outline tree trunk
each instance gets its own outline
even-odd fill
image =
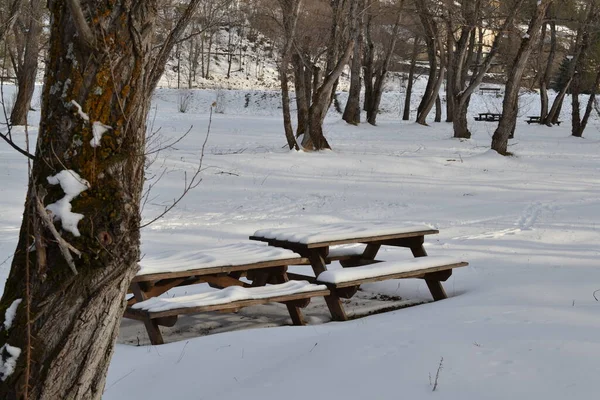
[[[51,16],[49,54],[42,100],[42,112],[35,159],[32,170],[19,240],[0,305],[0,320],[6,323],[6,308],[21,298],[11,327],[0,335],[2,365],[10,358],[16,364],[13,374],[4,373],[0,393],[1,399],[101,399],[106,375],[125,305],[125,297],[131,279],[136,274],[139,257],[140,200],[144,179],[144,156],[146,120],[151,96],[148,73],[156,62],[151,53],[157,2],[149,0],[86,3],[86,18],[78,1],[54,1],[48,3]],[[73,213],[80,213],[83,219],[71,225],[64,220],[53,223],[43,207],[60,200],[71,202]],[[73,181],[86,190],[78,196],[69,196],[55,183],[63,179]],[[68,262],[69,249],[61,250],[57,236],[59,232],[73,247],[81,251],[82,255]],[[110,127],[98,141],[93,140],[92,124],[97,122]]]
[[[454,80],[455,82],[454,73],[454,38],[452,29],[447,29],[447,41],[446,45],[447,51],[447,57],[446,100],[446,122],[453,122],[454,116],[455,101],[454,100]],[[447,19],[450,21],[450,18]]]
[[[521,79],[525,70],[526,64],[535,42],[539,35],[544,16],[548,7],[553,0],[540,0],[537,7],[535,14],[531,20],[529,26],[526,36],[522,39],[521,44],[509,73],[507,82],[505,88],[505,96],[503,102],[502,114],[497,128],[492,138],[491,148],[499,153],[503,155],[507,155],[508,140],[514,130],[518,111],[518,99]]]
[[[306,76],[307,76],[301,57],[297,54],[294,54],[292,60],[294,68],[297,114],[297,125],[296,136],[299,136],[305,133],[308,125],[308,116],[309,104],[307,95],[307,91],[310,91],[310,81],[308,81],[309,85],[307,86]]]
[[[435,113],[434,122],[441,122],[442,116],[442,105],[441,100],[439,94],[438,94],[435,100]]]
[[[280,77],[282,96],[282,104],[284,124],[284,130],[287,142],[290,150],[294,149],[299,150],[293,131],[291,121],[290,104],[288,84],[288,68],[290,63],[291,53],[295,33],[299,10],[302,0],[296,1],[280,1],[280,6],[282,10],[283,18],[283,23],[285,34],[285,44],[282,53],[282,57],[280,69]]]
[[[454,134],[453,137],[456,138],[467,139],[471,137],[471,134],[468,128],[468,118],[467,114],[469,102],[464,97],[461,101],[455,104],[455,117],[453,120],[453,130]]]
[[[414,77],[416,66],[416,60],[418,53],[419,37],[414,37],[413,47],[407,85],[402,119],[406,121],[410,120],[410,112],[411,104],[412,90],[414,82]]]
[[[550,29],[550,37],[551,35],[550,50],[544,72],[540,80],[540,100],[541,104],[540,121],[542,123],[546,123],[549,121],[546,121],[548,114],[549,101],[548,96],[548,87],[550,83],[552,67],[555,59],[557,42],[556,37],[556,25],[554,21],[549,21]]]
[[[22,65],[18,68],[17,79],[18,88],[17,95],[11,114],[10,118],[12,125],[25,125],[27,121],[27,116],[28,112],[31,107],[31,102],[35,88],[35,84],[37,72],[39,45],[42,28],[41,22],[42,4],[42,0],[32,0],[29,14],[27,16],[27,23],[28,29],[25,41],[25,48]]]
[[[367,120],[372,125],[376,125],[376,120],[378,113],[383,91],[383,87],[386,80],[391,59],[395,49],[397,40],[401,17],[401,12],[404,2],[401,0],[399,7],[394,26],[391,35],[391,40],[385,52],[384,58],[375,75],[375,83],[372,91],[368,109],[367,110]]]
[[[360,105],[361,76],[362,56],[361,58],[363,37],[360,33],[362,29],[362,22],[361,26],[357,32],[359,32],[356,38],[356,43],[354,47],[352,59],[350,88],[346,105],[343,114],[342,119],[348,123],[354,125],[360,124],[360,116],[361,112]]]

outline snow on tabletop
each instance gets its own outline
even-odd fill
[[[5,344],[0,349],[0,380],[5,381],[14,371],[16,366],[17,360],[21,353],[21,348],[15,347]]]
[[[155,297],[142,302],[137,303],[132,306],[135,309],[141,309],[150,312],[159,312],[181,308],[186,308],[224,304],[236,301],[253,300],[257,300],[262,299],[323,290],[327,290],[326,285],[320,285],[312,284],[306,281],[288,281],[286,283],[261,287],[245,288],[237,286],[231,286],[224,289],[206,293],[202,293],[194,295],[168,298],[161,298]]]
[[[11,304],[6,310],[5,314],[4,327],[7,331],[11,328],[17,309],[19,305],[22,301],[22,299],[15,299]]]
[[[62,224],[63,229],[70,232],[75,236],[80,236],[77,226],[78,222],[85,217],[81,214],[71,212],[72,205],[69,203],[82,192],[89,188],[89,183],[83,179],[75,172],[71,170],[63,170],[57,174],[47,178],[48,182],[53,185],[59,184],[66,195],[56,202],[46,206],[47,210],[52,212],[54,220],[60,220]]]
[[[100,146],[100,142],[103,135],[105,133],[109,130],[113,128],[109,126],[102,123],[98,121],[95,121],[92,126],[93,135],[93,139],[89,142],[92,147],[96,147]]]
[[[353,239],[359,237],[367,237],[398,234],[435,229],[425,225],[417,226],[403,226],[396,224],[377,222],[356,222],[351,223],[317,224],[308,226],[304,226],[276,229],[262,229],[255,232],[254,236],[262,237],[268,239],[293,242],[305,244]]]
[[[236,243],[213,248],[204,249],[199,251],[167,251],[155,254],[149,254],[145,255],[140,263],[140,269],[138,275],[166,272],[175,272],[195,269],[206,268],[241,265],[267,261],[272,261],[296,258],[301,256],[290,250],[270,246],[260,243],[247,242],[249,243]]]
[[[462,260],[444,256],[429,256],[427,257],[421,257],[404,261],[383,262],[359,267],[339,269],[340,270],[330,270],[320,273],[317,279],[320,282],[336,284],[358,280],[400,273],[417,271],[438,266],[460,263]]]

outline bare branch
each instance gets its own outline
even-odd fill
[[[202,180],[199,176],[202,171],[203,158],[205,153],[205,149],[208,139],[210,135],[210,131],[212,120],[213,107],[215,106],[215,102],[210,107],[209,122],[206,136],[201,149],[201,153],[199,162],[198,167],[194,173],[194,174],[188,184],[186,173],[185,177],[185,182],[184,189],[180,196],[176,199],[174,199],[173,203],[167,207],[166,207],[164,211],[150,221],[140,226],[140,229],[148,226],[160,219],[176,206],[187,194],[191,190],[198,186]],[[146,197],[149,193],[147,191]]]
[[[74,274],[77,275],[78,273],[71,255],[71,252],[81,257],[81,252],[66,241],[65,241],[57,230],[48,212],[43,205],[41,199],[34,192],[34,200],[37,211],[44,224],[50,231],[54,237],[64,258]]]

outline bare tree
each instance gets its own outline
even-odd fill
[[[528,58],[540,33],[541,28],[547,9],[553,0],[539,0],[533,15],[529,23],[527,32],[523,34],[520,46],[510,69],[505,87],[505,96],[503,102],[502,114],[497,128],[492,138],[491,148],[499,153],[507,156],[508,140],[514,130],[518,111],[518,99],[521,81]]]
[[[426,88],[417,111],[417,123],[423,125],[427,125],[426,121],[427,117],[435,104],[445,75],[446,59],[442,34],[439,28],[439,18],[441,10],[441,4],[427,0],[415,0],[416,9],[424,31],[424,40],[426,44],[429,64],[429,74]]]
[[[451,96],[453,117],[451,118],[455,138],[470,138],[471,134],[468,128],[467,114],[471,96],[483,80],[499,50],[499,46],[503,35],[513,23],[520,10],[524,0],[517,0],[510,5],[506,15],[502,16],[500,25],[494,24],[498,17],[498,12],[493,2],[482,0],[463,2],[459,5],[450,0],[448,0],[447,7],[446,22],[448,30],[453,33],[448,39],[450,51],[454,54],[449,58],[453,64],[448,77]],[[484,57],[482,53],[481,33],[479,37],[479,44],[477,38],[477,26],[482,27],[484,22],[487,29],[493,28],[497,29],[493,42]],[[486,13],[488,18],[483,18]],[[454,32],[459,32],[456,36]]]
[[[17,81],[18,90],[11,114],[10,118],[12,125],[24,125],[27,120],[27,114],[31,106],[31,101],[33,96],[38,68],[38,55],[42,30],[43,0],[30,0],[23,6],[24,10],[19,17],[19,23],[14,25],[15,32],[14,37],[16,45],[11,53]]]
[[[367,121],[371,124],[375,126],[385,82],[398,39],[404,0],[400,1],[385,7],[380,3],[376,10],[372,3],[367,9],[367,18],[366,31],[367,45],[365,49],[364,71],[365,77],[365,109],[367,112]],[[374,43],[373,32],[373,26],[375,17],[380,17],[378,23],[380,29],[379,36],[382,49],[380,59],[375,63],[376,44]],[[381,19],[384,15],[392,18],[393,23],[391,32],[387,31],[388,25],[384,23]],[[388,35],[382,33],[389,32]]]
[[[144,178],[144,138],[151,94],[161,76],[169,54],[190,20],[200,0],[190,1],[161,46],[153,51],[153,37],[159,0],[124,0],[109,2],[67,0],[61,1],[51,0],[48,5],[51,16],[49,55],[42,101],[42,112],[35,159],[32,169],[19,239],[0,306],[3,331],[0,337],[0,361],[3,366],[0,399],[101,399],[105,378],[125,304],[125,297],[130,281],[136,272],[139,253],[140,200]],[[72,206],[72,212],[58,211],[58,205],[68,203]]]

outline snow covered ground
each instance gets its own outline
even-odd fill
[[[108,400],[153,399],[370,399],[582,399],[593,398],[600,369],[600,303],[593,298],[600,287],[600,128],[596,119],[581,139],[569,137],[569,104],[565,104],[562,126],[550,128],[524,124],[522,116],[509,149],[516,157],[504,158],[488,150],[495,123],[472,122],[473,139],[462,141],[451,139],[451,125],[443,123],[426,127],[398,121],[399,105],[404,99],[399,92],[386,93],[378,126],[347,126],[333,110],[324,129],[334,151],[315,153],[291,153],[285,149],[277,92],[260,91],[193,91],[188,113],[178,113],[179,91],[159,89],[155,95],[156,114],[153,124],[165,140],[178,137],[193,125],[191,133],[173,149],[163,151],[150,169],[155,173],[167,167],[166,177],[156,184],[143,215],[149,221],[183,189],[183,172],[192,173],[197,165],[208,124],[210,104],[218,97],[222,113],[215,113],[206,148],[201,185],[187,195],[174,211],[143,230],[143,251],[147,256],[164,251],[191,251],[243,241],[257,229],[292,227],[296,225],[358,221],[383,221],[400,225],[428,225],[441,231],[426,238],[427,253],[468,260],[471,266],[459,269],[445,285],[449,299],[339,323],[330,321],[326,309],[316,301],[307,311],[309,325],[302,327],[283,326],[243,330],[239,328],[279,325],[287,323],[285,307],[277,305],[253,307],[232,315],[207,314],[184,319],[165,334],[168,344],[161,346],[134,345],[148,343],[141,323],[125,321],[110,369],[104,398]],[[0,282],[7,276],[21,218],[26,182],[26,159],[0,143],[0,264]],[[366,284],[358,308],[376,294],[418,302],[430,299],[426,285],[420,279]],[[499,110],[501,99],[476,94],[470,113]],[[523,94],[521,115],[535,115],[538,106],[535,96]],[[385,249],[385,259],[402,260],[411,255],[404,249]],[[40,113],[33,113],[31,125],[35,125]],[[437,388],[431,391],[440,365]],[[30,128],[33,140],[37,129]]]

